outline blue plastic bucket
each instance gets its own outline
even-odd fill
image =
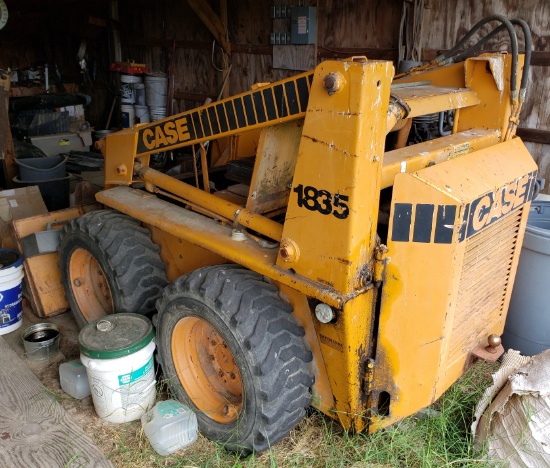
[[[24,276],[23,269],[23,257],[16,251],[5,249],[0,249],[0,335],[9,333],[19,328],[22,323],[22,280]]]

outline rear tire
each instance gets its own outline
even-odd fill
[[[224,445],[226,449],[245,455],[265,450],[283,438],[305,416],[305,410],[311,403],[310,388],[314,380],[308,368],[313,356],[306,348],[302,338],[305,332],[293,319],[291,306],[279,299],[277,287],[264,281],[262,276],[236,265],[219,265],[200,269],[182,277],[166,288],[157,306],[160,314],[156,317],[158,356],[169,388],[176,397],[196,411],[200,430],[207,437]]]
[[[159,247],[152,242],[149,231],[141,226],[137,220],[112,210],[101,210],[88,213],[67,223],[60,236],[60,263],[62,280],[73,315],[80,328],[92,321],[112,313],[127,312],[146,315],[153,312],[156,299],[160,297],[167,282],[165,271],[166,267],[160,258]]]

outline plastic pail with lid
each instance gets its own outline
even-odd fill
[[[133,104],[121,104],[121,124],[122,128],[128,128],[132,127],[135,123],[135,110]]]
[[[0,249],[0,335],[9,333],[19,328],[22,323],[22,288],[21,283],[24,276],[23,269],[23,257],[16,251],[5,249]]]
[[[156,401],[156,386],[153,353],[155,348],[153,327],[149,319],[141,315],[126,313],[121,313],[107,316],[92,322],[82,329],[79,335],[80,356],[82,364],[86,367],[95,410],[99,417],[113,423],[129,422],[140,418]]]
[[[168,78],[166,74],[162,73],[153,73],[145,75],[145,82],[146,102],[149,107],[166,107],[167,101]]]
[[[166,107],[149,107],[149,113],[151,121],[155,121],[163,119],[166,117]]]
[[[141,106],[136,104],[134,107],[135,109],[135,115],[136,123],[149,123],[150,121],[149,108],[146,106]]]
[[[136,96],[134,88],[135,84],[143,82],[140,76],[128,74],[121,74],[120,78],[121,84],[121,104],[134,104],[136,100]]]
[[[145,106],[146,104],[145,84],[140,82],[133,85],[134,89],[135,99],[135,104],[141,106]]]

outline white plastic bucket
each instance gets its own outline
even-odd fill
[[[80,359],[86,369],[95,410],[99,417],[113,423],[122,423],[140,419],[145,412],[154,405],[156,397],[156,385],[153,353],[155,349],[154,332],[151,322],[144,316],[128,313],[116,313],[97,320],[85,326],[79,334]]]
[[[15,251],[6,249],[0,249],[0,335],[9,333],[19,328],[22,323],[22,290],[21,283],[24,276],[23,269],[23,257]]]
[[[132,127],[135,123],[135,110],[133,104],[128,105],[123,103],[121,106],[121,124],[122,128],[128,128]]]
[[[155,344],[153,340],[144,348],[128,356],[115,359],[92,359],[81,354],[80,358],[82,363],[86,368],[95,410],[99,417],[113,423],[122,423],[140,419],[143,414],[155,404],[156,394],[156,385],[153,354],[155,349]]]
[[[126,74],[121,74],[120,78],[121,84],[121,103],[126,104],[135,104],[135,92],[134,85],[142,82],[141,76]]]
[[[168,77],[163,73],[155,73],[145,75],[146,97],[146,102],[149,107],[166,107],[167,99]]]
[[[146,106],[145,84],[140,82],[133,85],[135,97],[135,104],[139,106]]]
[[[149,107],[149,112],[151,121],[155,121],[163,119],[166,117],[166,107]]]
[[[135,117],[136,123],[148,123],[150,122],[150,118],[149,109],[147,106],[136,105],[134,106],[135,110]]]

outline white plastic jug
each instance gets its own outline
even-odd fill
[[[196,414],[187,407],[175,400],[167,400],[159,402],[152,408],[142,416],[141,421],[144,432],[155,451],[162,456],[166,456],[184,448],[192,444],[197,440],[198,434],[198,427]]]

